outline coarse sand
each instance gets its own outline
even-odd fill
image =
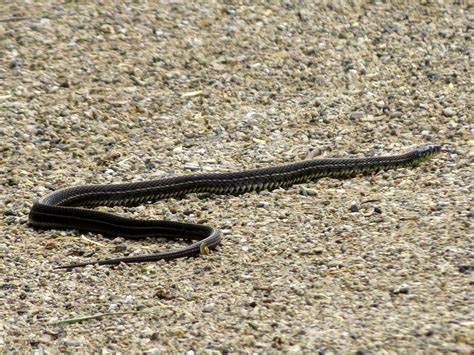
[[[474,151],[472,45],[474,10],[468,1],[387,1],[137,1],[115,2],[105,1],[1,1],[0,10],[0,353],[176,353],[228,352],[381,353],[473,353],[474,339],[472,192]],[[324,179],[279,190],[233,196],[196,195],[130,208],[102,208],[137,218],[163,219],[209,224],[222,230],[224,238],[218,249],[198,258],[108,267],[89,267],[66,272],[53,269],[57,265],[122,255],[139,255],[184,245],[182,241],[113,239],[71,230],[36,230],[28,226],[28,213],[34,200],[61,187],[80,184],[136,181],[199,172],[244,170],[313,158],[397,154],[424,143],[442,144],[442,154],[416,168],[395,170],[343,180]]]

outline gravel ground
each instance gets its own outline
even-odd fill
[[[0,271],[0,348],[2,352],[144,351],[154,353],[173,351],[254,352],[288,351],[357,353],[390,352],[473,352],[474,339],[472,257],[473,98],[472,93],[472,10],[466,2],[448,5],[426,0],[417,6],[358,1],[342,7],[339,1],[286,1],[258,4],[248,1],[208,2],[192,5],[178,1],[134,1],[120,5],[77,1],[3,2],[0,11]],[[211,224],[223,230],[224,240],[215,252],[198,258],[118,267],[90,267],[61,273],[52,268],[58,264],[121,255],[137,255],[178,246],[167,241],[111,239],[75,231],[35,231],[26,224],[32,200],[58,188],[75,184],[138,181],[169,175],[206,171],[231,171],[325,156],[365,156],[396,153],[429,141],[443,144],[443,154],[415,169],[404,169],[346,180],[324,179],[283,190],[238,196],[190,196],[183,200],[170,199],[142,207],[112,209],[127,215]],[[61,320],[112,312],[111,316],[69,324],[55,324]]]

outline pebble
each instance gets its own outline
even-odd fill
[[[16,216],[17,214],[14,210],[8,209],[7,209],[3,212],[4,216]]]
[[[119,244],[114,247],[114,253],[122,253],[126,251],[127,249],[127,245],[125,244]]]
[[[363,117],[363,113],[361,112],[352,112],[350,115],[350,119],[353,120],[358,120]]]
[[[302,195],[309,196],[316,196],[320,193],[317,189],[307,188],[301,187],[300,190]]]
[[[451,107],[447,107],[442,110],[443,115],[447,117],[451,117],[455,115],[456,115],[456,113]]]
[[[439,31],[440,36],[445,37],[443,38],[447,38],[449,35],[449,29],[443,29]]]
[[[197,171],[201,170],[200,164],[192,162],[189,162],[184,164],[184,168],[189,169],[191,171]]]
[[[215,308],[215,304],[213,303],[209,303],[207,304],[203,307],[203,311],[209,313],[209,312],[213,312]]]
[[[408,294],[410,292],[410,288],[408,284],[403,284],[393,290],[393,293],[396,294]]]
[[[21,67],[23,63],[22,60],[15,58],[11,60],[9,64],[9,68],[11,69],[15,69]]]
[[[344,232],[348,232],[352,231],[353,227],[350,225],[347,224],[343,225],[336,227],[334,231],[335,231],[336,234],[340,234]]]
[[[147,355],[161,355],[163,352],[159,349],[161,348],[146,348],[146,350],[144,350],[144,354]],[[154,332],[151,337],[150,335],[150,340],[155,341],[159,340],[159,332]],[[105,350],[104,352],[106,352]]]
[[[382,209],[379,207],[375,207],[374,210],[375,213],[382,214]]]
[[[63,339],[63,342],[65,346],[72,347],[78,347],[82,345],[82,343],[81,342],[74,339]]]
[[[350,211],[353,212],[359,212],[360,208],[358,204],[356,202],[352,202],[351,206],[350,207]]]
[[[459,265],[458,267],[458,271],[461,273],[467,274],[471,271],[474,270],[474,266],[470,265]]]
[[[270,203],[266,201],[261,201],[257,202],[257,207],[262,208],[268,209],[270,205]]]

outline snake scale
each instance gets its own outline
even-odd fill
[[[204,173],[164,178],[140,182],[112,184],[74,186],[58,190],[47,195],[34,202],[29,215],[29,224],[34,227],[47,228],[74,229],[134,239],[149,237],[179,238],[196,242],[182,248],[148,255],[123,257],[64,265],[56,268],[69,269],[90,265],[115,265],[121,263],[151,262],[199,255],[204,247],[214,249],[222,239],[220,230],[209,226],[195,224],[156,220],[140,220],[127,218],[91,209],[97,206],[133,206],[171,197],[181,197],[187,194],[205,192],[220,194],[240,194],[252,191],[271,190],[326,177],[343,178],[361,174],[370,174],[382,170],[415,166],[440,152],[440,146],[436,144],[428,144],[413,149],[403,154],[386,156],[359,158],[328,158],[308,160],[282,165],[236,172]]]

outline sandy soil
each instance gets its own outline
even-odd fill
[[[377,352],[473,352],[474,339],[472,257],[473,144],[472,49],[473,9],[465,2],[447,5],[437,1],[424,1],[416,6],[357,0],[343,7],[339,1],[285,1],[262,4],[249,1],[203,2],[193,5],[178,1],[133,1],[119,5],[111,2],[55,1],[27,2],[3,1],[0,14],[0,352],[44,353],[89,351],[106,352],[270,352],[372,353]],[[210,224],[223,230],[224,240],[217,250],[199,258],[114,267],[90,267],[63,273],[52,268],[60,264],[119,255],[139,255],[180,245],[160,240],[131,241],[61,230],[39,231],[28,227],[28,213],[34,200],[55,189],[75,184],[138,181],[169,175],[208,171],[231,171],[272,165],[311,157],[395,154],[424,143],[442,143],[442,154],[418,167],[345,180],[325,179],[268,193],[233,196],[190,196],[182,200],[169,199],[152,205],[112,210],[135,217],[166,219]],[[104,313],[109,315],[67,324],[60,321]]]

